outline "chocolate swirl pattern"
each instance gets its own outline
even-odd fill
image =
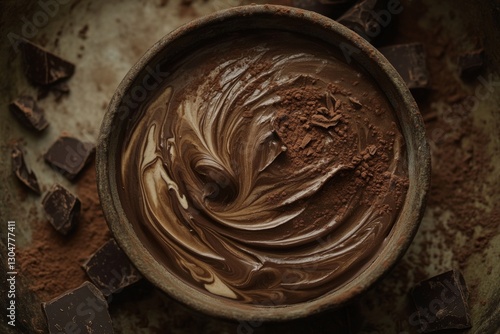
[[[390,230],[405,196],[406,173],[404,144],[391,108],[382,93],[364,73],[341,61],[321,44],[276,32],[272,35],[244,38],[229,37],[226,41],[180,61],[167,84],[141,111],[141,116],[126,139],[122,156],[120,182],[125,190],[121,196],[128,217],[157,258],[179,278],[207,293],[248,303],[294,304],[318,297],[345,284],[373,259]]]

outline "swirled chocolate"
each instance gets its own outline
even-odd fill
[[[124,141],[118,180],[123,189],[120,196],[127,216],[145,245],[166,268],[180,279],[206,293],[247,303],[294,304],[314,299],[342,286],[372,262],[389,234],[405,198],[407,186],[407,172],[405,146],[392,108],[385,96],[370,77],[354,64],[347,64],[326,44],[282,32],[272,31],[228,36],[208,44],[172,64],[173,71],[158,91],[141,107],[140,116],[132,123]]]

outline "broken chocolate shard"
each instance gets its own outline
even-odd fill
[[[68,291],[48,302],[41,303],[46,317],[50,334],[55,333],[84,333],[89,334],[93,333],[106,334],[113,333],[112,321],[108,311],[108,305],[105,299],[99,290],[91,282],[84,282],[82,285],[75,289]]]
[[[12,167],[13,172],[16,176],[21,182],[23,184],[34,192],[40,195],[41,193],[40,187],[38,183],[37,178],[34,172],[30,170],[26,163],[24,158],[24,154],[21,148],[17,145],[13,147],[11,154]]]
[[[52,92],[55,98],[55,101],[58,102],[60,101],[62,97],[68,95],[70,91],[69,85],[65,82],[61,81],[62,82],[57,82],[51,85],[44,86],[40,86],[38,90],[37,99],[39,100],[43,99],[48,96],[49,93]]]
[[[355,5],[337,19],[337,22],[352,30],[368,41],[380,33],[381,27],[374,14],[377,3],[377,0],[363,0]]]
[[[135,283],[141,279],[141,275],[131,262],[127,256],[118,245],[114,239],[111,239],[95,252],[82,266],[91,280],[100,290],[105,297],[115,293],[119,292],[123,289]]]
[[[356,0],[293,0],[283,1],[283,0],[276,4],[280,4],[287,5],[303,9],[313,11],[318,13],[332,18],[337,17],[343,12],[349,8],[349,6],[353,4]]]
[[[468,306],[468,291],[463,276],[459,271],[452,270],[426,280],[419,283],[412,289],[411,294],[418,317],[419,332],[428,333],[442,330],[453,329],[463,329],[471,327],[471,319]]]
[[[78,223],[78,216],[79,218],[81,204],[79,199],[65,188],[57,184],[56,183],[43,199],[42,204],[52,226],[59,232],[64,235],[66,235],[75,228]]]
[[[379,50],[389,61],[401,76],[409,89],[422,88],[427,88],[429,85],[429,74],[427,67],[425,50],[423,44],[419,43],[411,43],[407,44],[392,45],[380,48]]]
[[[44,155],[45,161],[55,169],[63,174],[67,178],[70,180],[74,179],[82,170],[90,160],[95,150],[95,145],[91,143],[85,143],[76,138],[63,134],[55,142]]]
[[[465,53],[459,56],[458,61],[459,76],[466,79],[472,79],[473,77],[478,75],[482,68],[484,64],[484,49],[474,51]]]
[[[49,124],[45,118],[43,109],[39,107],[33,97],[29,96],[21,96],[10,103],[9,108],[14,116],[27,128],[33,130],[40,132],[46,128]]]
[[[26,40],[22,39],[19,44],[19,47],[23,55],[25,66],[25,72],[27,77],[33,84],[40,85],[49,85],[61,80],[71,77],[74,73],[75,65],[46,50],[45,49]]]

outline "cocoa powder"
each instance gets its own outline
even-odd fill
[[[29,287],[41,300],[49,300],[70,289],[75,288],[88,279],[80,265],[112,236],[104,219],[97,194],[95,175],[95,168],[93,164],[84,170],[78,181],[76,195],[80,198],[82,207],[78,226],[74,232],[66,236],[59,234],[45,219],[33,222],[33,240],[30,246],[19,250],[17,254],[17,259],[22,273],[28,277],[31,283]]]
[[[500,223],[500,208],[488,209],[483,206],[484,198],[499,198],[498,192],[488,179],[492,164],[492,157],[487,148],[491,140],[473,123],[473,109],[468,104],[467,93],[452,71],[445,66],[447,60],[453,59],[459,52],[459,43],[453,41],[439,21],[435,23],[435,30],[429,33],[419,27],[418,19],[425,14],[425,5],[417,3],[407,6],[399,23],[397,36],[390,43],[421,41],[426,44],[428,65],[431,73],[432,89],[423,97],[417,93],[419,106],[425,120],[433,158],[433,172],[428,207],[434,209],[435,233],[445,236],[446,243],[453,246],[453,256],[456,262],[463,267],[470,256],[484,251],[498,231]],[[31,280],[30,288],[43,300],[48,300],[69,289],[79,286],[87,277],[79,265],[110,237],[98,200],[95,182],[95,171],[92,167],[85,170],[78,184],[77,194],[83,203],[80,224],[75,232],[67,237],[60,236],[45,220],[34,222],[33,242],[28,248],[18,249],[17,258],[21,270]],[[438,260],[423,247],[420,256],[405,257],[393,270],[387,280],[400,281],[411,274],[416,281],[426,278],[429,274],[424,268],[430,263]],[[385,284],[387,292],[378,285],[377,292],[385,291],[388,295],[400,295],[405,290],[396,289],[397,285]],[[443,113],[430,104],[435,101],[444,101],[450,106]],[[457,244],[456,237],[458,233],[467,237],[465,244]],[[129,302],[131,316],[136,313],[136,300]],[[315,142],[311,139],[310,143],[301,140],[298,146],[308,147]],[[453,218],[445,220],[442,214],[449,211]],[[451,125],[449,119],[458,119]],[[475,232],[477,228],[481,229],[480,233]],[[189,317],[188,323],[195,318]],[[477,80],[471,85],[478,85]],[[174,310],[179,305],[172,305]],[[373,305],[372,310],[380,305]]]
[[[397,124],[392,124],[392,129],[385,131],[370,123],[368,119],[363,119],[371,135],[377,139],[377,144],[368,146],[359,153],[357,138],[360,134],[351,125],[352,117],[362,118],[358,110],[362,108],[366,111],[381,114],[386,112],[378,107],[375,100],[373,109],[361,105],[357,99],[351,96],[352,93],[330,84],[327,90],[336,94],[337,98],[330,96],[325,96],[324,90],[317,87],[315,82],[309,78],[304,78],[302,86],[284,90],[280,93],[281,101],[276,105],[277,111],[273,123],[274,131],[287,147],[287,156],[291,158],[293,164],[302,167],[310,164],[315,160],[327,156],[334,156],[337,163],[348,166],[346,170],[339,174],[332,183],[343,184],[334,190],[336,195],[330,198],[333,209],[341,213],[349,198],[353,198],[361,189],[365,189],[368,196],[360,203],[369,206],[373,203],[368,199],[388,192],[390,173],[385,172],[390,162],[387,154],[392,151]],[[395,202],[395,209],[399,210],[408,187],[408,180],[402,178],[396,181],[393,191],[400,200]],[[379,213],[388,213],[392,210],[389,205],[381,205],[376,208]]]
[[[492,182],[491,178],[493,167],[492,135],[483,131],[484,124],[476,123],[475,117],[480,111],[481,98],[476,93],[478,87],[484,84],[486,72],[492,69],[486,68],[475,78],[466,82],[458,77],[457,61],[460,54],[469,51],[471,47],[476,48],[480,47],[477,37],[463,35],[457,39],[443,22],[443,17],[430,18],[429,23],[430,29],[417,28],[422,17],[428,16],[426,6],[414,3],[407,6],[404,16],[398,23],[398,33],[386,44],[393,44],[409,42],[423,42],[427,53],[427,63],[431,77],[431,90],[424,92],[417,92],[415,96],[424,119],[432,156],[432,178],[427,207],[432,208],[435,234],[444,238],[445,244],[444,248],[451,248],[453,255],[453,264],[464,269],[471,254],[479,254],[486,249],[491,239],[497,234],[500,225],[499,210],[491,206],[491,201],[500,198],[500,190]],[[424,247],[420,257],[429,263],[439,260],[428,254],[427,247]],[[464,237],[466,242],[460,242],[458,237]],[[450,11],[449,16],[456,14]]]

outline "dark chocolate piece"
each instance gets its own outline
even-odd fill
[[[24,158],[24,154],[21,148],[17,145],[13,147],[11,154],[12,166],[13,172],[16,176],[23,184],[36,193],[40,195],[41,193],[40,187],[38,183],[36,175],[30,169],[27,165]]]
[[[477,75],[478,75],[483,66],[484,62],[484,49],[474,51],[465,53],[459,56],[458,63],[459,75],[463,78],[468,79],[472,78]]]
[[[413,319],[409,319],[419,325],[419,332],[428,333],[440,330],[451,329],[463,329],[471,327],[471,320],[468,305],[468,291],[463,277],[459,271],[452,270],[420,282],[414,287],[411,293],[412,298],[417,311],[418,323]]]
[[[282,4],[291,6],[316,12],[321,14],[332,18],[337,17],[345,11],[349,6],[355,2],[355,0],[289,0],[287,1],[281,1],[277,4]]]
[[[57,231],[64,235],[66,235],[76,227],[80,211],[81,204],[78,198],[62,186],[55,184],[44,198],[42,203],[45,211],[47,213],[50,222]]]
[[[39,46],[32,43],[24,39],[20,42],[19,46],[24,58],[26,73],[26,75],[31,82],[38,85],[48,85],[60,80],[66,79],[72,76],[75,69],[75,65],[53,54]]]
[[[41,131],[45,129],[49,124],[44,116],[44,110],[38,106],[36,102],[33,97],[29,96],[21,96],[9,104],[9,106],[11,111],[14,115],[23,125],[29,129],[37,131]]]
[[[399,73],[407,85],[409,89],[422,88],[427,88],[429,84],[429,76],[426,61],[426,55],[423,44],[419,43],[411,43],[407,44],[392,45],[380,48],[379,50],[389,61]]]
[[[81,171],[89,161],[95,150],[95,145],[91,143],[85,143],[76,138],[62,134],[55,142],[44,155],[45,160],[49,165],[63,174],[67,178],[70,180],[74,179]]]
[[[337,20],[339,23],[356,32],[365,39],[369,41],[374,37],[380,33],[381,27],[379,23],[373,14],[377,4],[377,0],[363,0],[355,5],[346,12],[339,18]]]
[[[113,333],[112,321],[108,311],[108,305],[102,294],[94,285],[89,282],[85,282],[80,286],[73,290],[68,291],[48,302],[42,303],[42,307],[46,316],[48,325],[49,333],[85,333],[89,334],[93,333],[106,334]]]
[[[82,266],[91,280],[101,291],[106,296],[120,291],[124,288],[140,280],[141,276],[140,274],[130,261],[126,254],[123,252],[114,239],[111,239],[95,252]]]
[[[49,92],[52,92],[55,97],[56,102],[59,102],[63,96],[68,95],[70,91],[69,85],[65,82],[57,82],[57,83],[50,85],[44,86],[40,86],[38,91],[37,98],[39,100],[43,99],[48,96]]]

